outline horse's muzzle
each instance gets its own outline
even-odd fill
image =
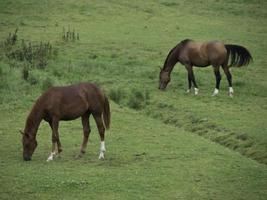
[[[159,90],[164,91],[166,87],[165,87],[161,85],[158,87]]]
[[[24,161],[30,161],[31,159],[32,158],[28,156],[24,156]]]

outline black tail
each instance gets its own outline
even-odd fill
[[[248,65],[253,59],[249,51],[244,47],[238,45],[226,44],[225,47],[227,49],[228,61],[229,61],[231,55],[231,58],[229,66],[230,67],[232,66],[239,67]]]
[[[104,99],[105,97],[104,101],[104,105],[103,118],[106,129],[109,129],[110,125],[110,119],[111,117],[110,112],[110,108],[108,99],[105,94]]]

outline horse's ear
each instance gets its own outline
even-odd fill
[[[19,133],[23,135],[24,135],[24,132],[21,130],[19,130]]]

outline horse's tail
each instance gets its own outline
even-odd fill
[[[110,111],[110,107],[108,99],[106,95],[104,95],[104,106],[103,115],[103,119],[106,129],[109,129],[110,125],[110,120],[111,116]]]
[[[230,62],[229,67],[233,66],[238,67],[245,66],[249,64],[253,59],[249,51],[244,47],[238,45],[226,44],[225,47],[227,51],[227,60],[229,61],[231,55],[231,59]]]

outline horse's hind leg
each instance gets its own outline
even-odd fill
[[[221,79],[220,69],[219,66],[213,66],[214,72],[216,79],[216,84],[214,92],[213,92],[212,96],[216,96],[219,92],[220,83]]]
[[[104,143],[105,135],[105,129],[102,118],[102,114],[93,114],[94,118],[96,122],[100,137],[101,142],[100,145],[100,150],[99,159],[104,159],[104,154],[106,150],[105,147],[105,141]]]
[[[229,96],[232,97],[233,97],[234,91],[232,87],[232,76],[228,67],[226,63],[225,65],[222,66],[223,69],[225,74],[226,74],[229,86]]]
[[[77,157],[81,157],[85,152],[87,145],[90,133],[91,132],[89,120],[90,114],[87,113],[85,114],[80,118],[82,119],[83,131],[84,135],[83,140],[81,147],[80,152]]]

